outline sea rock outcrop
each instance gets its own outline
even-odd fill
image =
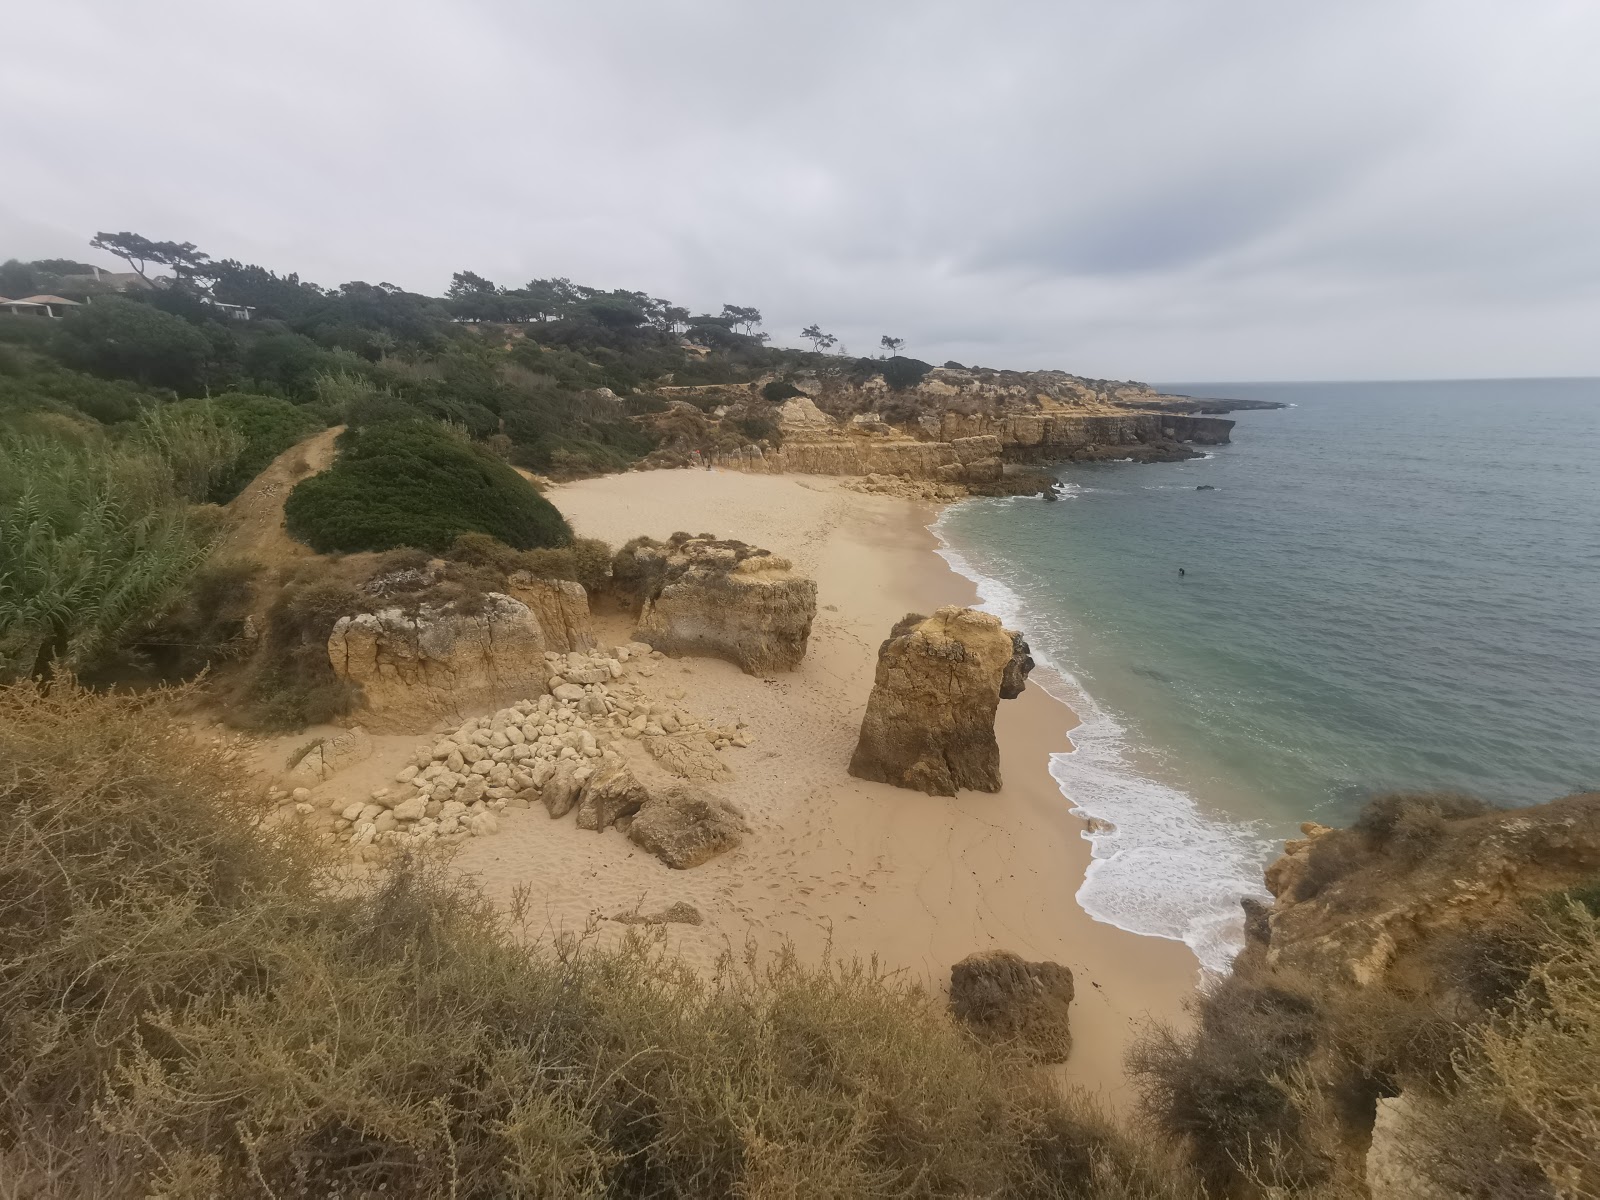
[[[1600,873],[1600,794],[1579,794],[1531,808],[1500,810],[1457,795],[1392,796],[1374,803],[1354,828],[1333,830],[1310,822],[1302,827],[1306,838],[1286,843],[1284,855],[1267,868],[1265,879],[1275,901],[1247,910],[1247,942],[1234,970],[1291,969],[1359,988],[1377,983],[1410,960],[1419,947],[1458,929],[1487,923],[1524,901],[1591,881]]]
[[[638,538],[618,552],[612,574],[622,587],[632,591],[640,610],[636,639],[666,654],[718,657],[733,662],[750,675],[795,669],[804,656],[816,610],[816,581],[795,574],[789,561],[740,542],[677,533],[667,544]]]
[[[1019,694],[1032,663],[1020,638],[1004,629],[998,618],[969,608],[946,606],[927,617],[912,613],[897,623],[880,649],[875,680],[849,770],[855,776],[939,795],[954,795],[958,788],[995,792],[1002,786],[993,720],[1004,691]]]
[[[1037,1063],[1065,1062],[1071,1049],[1070,1008],[1075,993],[1073,976],[1069,968],[1053,962],[1027,962],[1011,951],[999,950],[972,954],[951,968],[950,1007],[953,1015],[986,1042],[1013,1045]]]
[[[1014,699],[1020,696],[1025,689],[1027,678],[1035,666],[1028,643],[1022,633],[1013,631],[1010,636],[1012,640],[1012,653],[1003,670],[1000,691],[1000,699]]]
[[[441,719],[461,720],[470,712],[495,708],[520,698],[545,692],[545,639],[541,624],[527,604],[503,593],[489,593],[478,611],[464,611],[453,605],[424,605],[414,612],[394,607],[339,618],[328,641],[329,660],[337,677],[360,687],[364,702],[363,723],[374,732],[419,732]]]
[[[563,653],[592,651],[598,644],[592,627],[587,591],[576,581],[542,578],[520,570],[510,576],[507,585],[509,595],[527,605],[537,618],[542,629],[547,651]]]
[[[626,832],[630,839],[674,869],[690,869],[738,846],[748,827],[739,809],[730,802],[685,790],[674,790],[650,798],[640,807]]]

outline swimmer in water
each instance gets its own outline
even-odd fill
[[[1178,570],[1178,574],[1180,577],[1184,577],[1186,573],[1184,568],[1180,567]]]

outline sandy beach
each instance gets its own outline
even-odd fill
[[[564,485],[551,494],[578,533],[618,544],[640,533],[663,538],[678,530],[738,538],[784,555],[819,582],[819,610],[806,659],[798,671],[768,679],[746,676],[730,664],[704,659],[665,660],[641,684],[706,719],[748,722],[754,745],[723,752],[735,778],[714,788],[746,810],[753,832],[743,847],[690,871],[673,871],[614,831],[596,836],[534,809],[507,813],[499,835],[466,843],[456,860],[504,904],[519,886],[547,931],[577,932],[623,909],[656,910],[681,899],[701,909],[704,925],[667,925],[673,946],[688,959],[709,966],[720,953],[792,942],[800,954],[870,957],[942,989],[952,964],[975,950],[1001,948],[1070,965],[1076,978],[1075,1050],[1063,1074],[1118,1107],[1127,1099],[1121,1059],[1134,1033],[1150,1018],[1178,1020],[1197,979],[1197,963],[1181,943],[1133,935],[1091,920],[1074,901],[1090,850],[1047,768],[1050,752],[1068,749],[1073,713],[1035,686],[1000,708],[998,727],[1004,782],[1002,792],[939,798],[853,779],[845,771],[870,690],[879,642],[905,613],[976,600],[975,590],[934,552],[933,509],[906,500],[851,492],[827,478],[671,471],[624,474]],[[600,615],[602,638],[625,641],[630,627],[622,615]]]

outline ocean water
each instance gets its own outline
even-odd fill
[[[1024,498],[972,500],[947,508],[935,526],[951,564],[977,582],[986,607],[1027,633],[1041,667],[1033,678],[1079,712],[1074,750],[1050,763],[1067,801],[1092,821],[1093,860],[1077,898],[1091,915],[1135,932],[1185,940],[1208,969],[1223,971],[1242,939],[1239,897],[1263,894],[1260,869],[1304,820],[1346,824],[1370,795],[1389,789],[1451,789],[1516,806],[1600,786],[1600,379],[1326,384],[1162,384],[1181,394],[1284,401],[1291,409],[1234,413],[1233,442],[1186,464],[1071,464],[1056,471],[1068,494],[1060,503]]]

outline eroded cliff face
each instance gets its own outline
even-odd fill
[[[1293,970],[1364,988],[1412,971],[1417,954],[1432,941],[1461,929],[1485,924],[1527,900],[1593,881],[1600,872],[1600,794],[1578,794],[1529,809],[1489,810],[1458,798],[1394,800],[1395,820],[1364,818],[1368,826],[1337,830],[1307,823],[1304,839],[1286,843],[1284,855],[1267,868],[1265,879],[1275,898],[1271,905],[1247,908],[1247,944],[1236,965],[1236,971]]]
[[[336,624],[328,642],[329,660],[338,678],[359,686],[363,697],[362,724],[373,732],[420,732],[442,719],[454,720],[545,693],[548,673],[543,655],[548,647],[540,622],[528,605],[506,594],[489,593],[479,611],[463,612],[452,606],[423,605],[413,613],[394,607],[343,617]]]
[[[795,574],[789,561],[744,543],[678,535],[665,544],[641,538],[620,550],[612,567],[619,590],[632,593],[640,614],[635,639],[667,654],[718,657],[734,663],[751,675],[796,669],[805,653],[816,610],[816,581]]]
[[[691,396],[702,405],[718,401],[709,417],[684,398],[673,402],[683,411],[661,418],[661,429],[683,428],[685,437],[705,444],[694,447],[718,466],[746,471],[854,476],[881,475],[986,490],[1000,482],[1008,464],[1040,464],[1081,459],[1176,460],[1195,456],[1190,446],[1227,443],[1233,422],[1222,418],[1131,407],[1137,398],[1074,390],[1071,378],[1050,373],[1010,376],[1002,382],[977,378],[973,373],[939,370],[917,387],[891,392],[879,376],[862,383],[811,381],[814,393],[762,409],[746,388],[725,387],[663,390],[663,394]],[[716,413],[744,419],[754,411],[778,422],[782,444],[761,446],[745,439],[728,439]]]
[[[1019,637],[1004,629],[998,618],[969,608],[946,606],[927,617],[911,613],[896,625],[880,648],[875,681],[848,771],[854,776],[938,795],[954,795],[959,787],[992,792],[1000,790],[999,752],[993,723],[1000,698],[1019,694],[1032,661]]]

